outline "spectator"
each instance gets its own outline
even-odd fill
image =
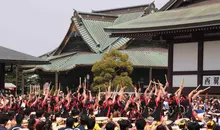
[[[35,125],[36,121],[34,118],[30,118],[30,120],[28,122],[28,129],[30,130],[34,130],[35,129]]]
[[[93,130],[96,123],[95,124],[95,119],[93,118],[89,118],[87,122],[87,126],[88,130]]]
[[[146,121],[142,118],[137,120],[136,121],[135,125],[137,130],[144,130],[146,123]]]
[[[120,130],[128,130],[128,129],[131,125],[129,121],[127,120],[123,120],[119,121]]]
[[[73,128],[72,128],[74,123],[74,119],[72,117],[68,117],[66,120],[66,127],[58,129],[61,130],[73,130]]]
[[[9,119],[9,116],[6,114],[0,114],[0,130],[7,130],[7,128],[5,127]]]
[[[87,125],[88,117],[86,114],[81,114],[80,119],[80,123],[79,127],[78,127],[73,130],[86,130],[85,127]]]
[[[108,122],[105,127],[106,130],[114,130],[115,128],[115,124],[111,123],[113,122]]]
[[[16,125],[13,127],[9,129],[12,130],[16,130],[18,129],[25,128],[21,125],[24,118],[24,116],[20,114],[19,113],[16,117]]]

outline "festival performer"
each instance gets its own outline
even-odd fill
[[[111,92],[111,83],[109,83],[108,89],[106,93],[104,104],[104,114],[106,117],[110,117],[110,114],[114,112],[113,106],[114,104],[112,96],[110,90]]]
[[[180,101],[181,106],[183,106],[184,110],[183,117],[181,118],[188,118],[194,120],[195,120],[195,116],[194,118],[193,115],[192,104],[191,106],[193,99],[194,101],[195,96],[193,97],[194,94],[196,94],[197,90],[199,87],[198,85],[198,87],[190,92],[187,97],[183,95],[181,99],[181,103]]]
[[[175,93],[176,94],[172,94],[170,97],[168,102],[170,110],[169,108],[168,120],[169,119],[171,120],[174,121],[180,118],[180,99],[181,95],[184,85],[184,80],[182,80],[182,81],[179,88]]]
[[[142,116],[143,117],[147,119],[150,115],[151,116],[149,113],[149,107],[150,109],[149,104],[151,100],[151,99],[154,89],[154,87],[151,88],[151,84],[152,82],[151,80],[147,88],[144,93],[144,98],[143,96],[144,99],[141,104],[143,109]],[[148,94],[146,93],[149,92]]]

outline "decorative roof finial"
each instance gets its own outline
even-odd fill
[[[144,15],[143,16],[156,12],[158,10],[155,5],[155,1],[153,1],[153,2],[149,4],[149,6],[144,9]]]

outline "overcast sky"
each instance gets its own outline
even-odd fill
[[[56,48],[62,41],[67,31],[71,21],[70,22],[73,12],[73,8],[79,11],[90,12],[93,10],[98,10],[116,8],[136,5],[147,4],[154,0],[0,0],[0,46],[6,47],[32,55],[37,56],[41,55]],[[165,4],[169,0],[155,0],[155,5],[159,8]]]

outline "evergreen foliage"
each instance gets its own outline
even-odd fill
[[[126,54],[124,54],[115,49],[107,53],[105,53],[101,60],[102,61],[98,61],[93,65],[92,70],[94,77],[92,86],[92,90],[96,93],[99,89],[99,87],[101,91],[106,91],[107,88],[110,81],[111,81],[112,85],[112,91],[116,90],[117,86],[122,83],[122,85],[127,86],[127,88],[131,88],[132,86],[132,80],[129,76],[132,72],[133,71],[133,67],[132,63],[128,60],[128,55]]]

